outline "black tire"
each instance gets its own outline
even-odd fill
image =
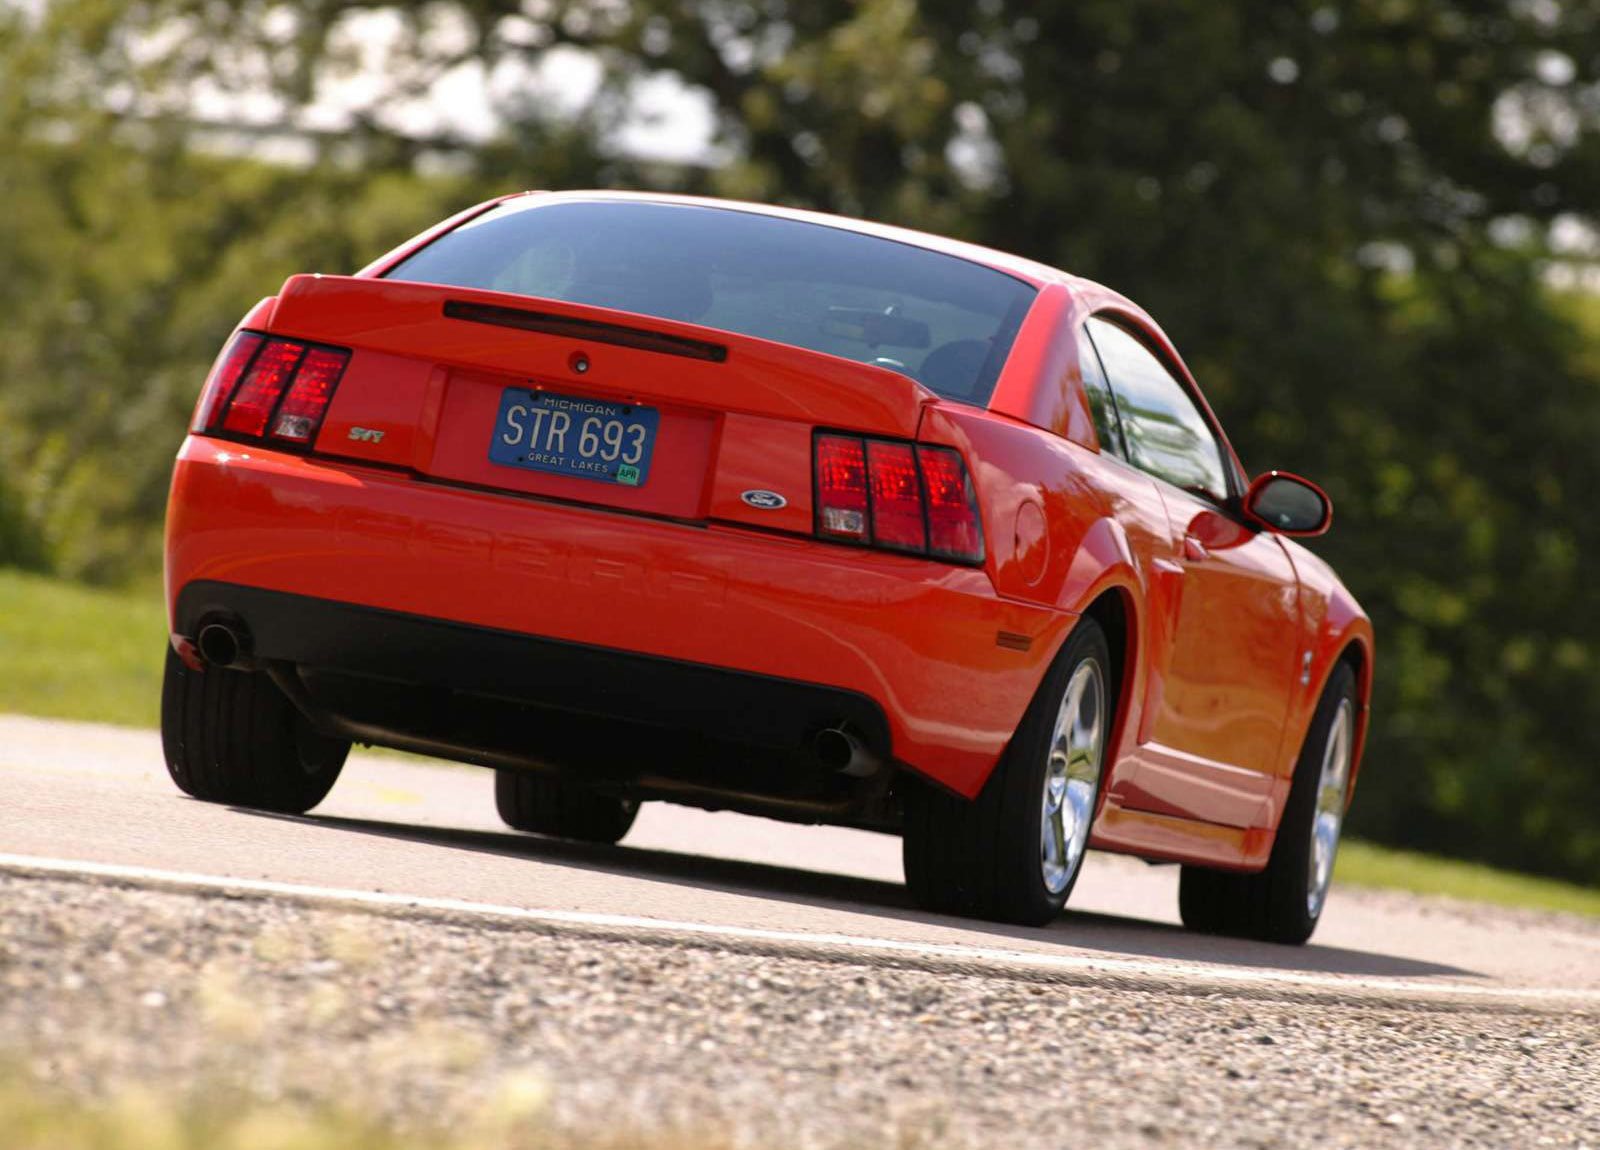
[[[571,786],[558,780],[519,770],[497,769],[495,792],[497,810],[503,821],[514,829],[558,838],[604,844],[615,844],[625,836],[637,817],[639,801],[600,794]]]
[[[265,673],[208,667],[203,673],[192,670],[168,647],[161,708],[162,741],[169,774],[180,789],[197,799],[287,813],[302,813],[317,805],[330,791],[341,771],[351,744],[318,734]]]
[[[1230,873],[1188,865],[1182,866],[1179,891],[1180,914],[1185,927],[1200,932],[1301,946],[1311,937],[1321,916],[1321,904],[1313,909],[1307,896],[1311,870],[1311,838],[1316,812],[1317,793],[1328,740],[1342,702],[1355,707],[1356,685],[1353,669],[1342,661],[1334,670],[1317,706],[1298,759],[1292,785],[1266,867],[1258,873]]]
[[[1046,924],[1060,913],[1082,868],[1081,852],[1065,876],[1065,886],[1052,892],[1042,870],[1041,826],[1045,784],[1058,712],[1075,672],[1088,661],[1097,665],[1103,690],[1101,733],[1095,781],[1088,806],[1091,820],[1098,807],[1118,690],[1110,675],[1111,662],[1105,633],[1094,619],[1082,618],[1053,664],[1000,761],[976,800],[969,801],[919,780],[909,780],[904,800],[903,861],[907,885],[917,905],[931,911],[1033,926]]]

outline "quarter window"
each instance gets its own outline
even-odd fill
[[[1126,461],[1128,457],[1116,408],[1098,354],[1085,329],[1080,329],[1077,336],[1080,373],[1102,452]]]
[[[1132,464],[1161,479],[1221,504],[1228,495],[1227,469],[1216,435],[1183,384],[1137,339],[1121,327],[1094,316],[1085,323],[1107,373]]]

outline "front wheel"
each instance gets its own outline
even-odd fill
[[[1317,926],[1328,893],[1348,799],[1354,758],[1357,698],[1354,672],[1348,664],[1340,663],[1330,678],[1310,725],[1267,865],[1259,874],[1224,873],[1191,866],[1183,867],[1180,880],[1180,915],[1191,930],[1298,945],[1307,941]]]
[[[1060,913],[1081,870],[1100,791],[1113,706],[1109,650],[1103,630],[1092,618],[1082,618],[1057,658],[1001,760],[977,799],[970,801],[919,782],[906,793],[903,856],[907,885],[918,904],[929,910],[1028,925],[1044,925]]]

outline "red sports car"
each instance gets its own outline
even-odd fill
[[[1316,486],[1276,471],[1249,481],[1173,345],[1143,310],[1108,289],[1031,261],[918,233],[801,211],[669,196],[540,192],[495,200],[454,217],[351,276],[297,275],[247,313],[210,372],[177,460],[166,525],[171,640],[163,702],[164,753],[177,786],[197,798],[298,813],[327,795],[353,742],[386,745],[495,768],[498,812],[512,828],[603,843],[620,840],[646,799],[901,833],[909,890],[924,908],[1030,924],[1060,912],[1090,847],[1182,863],[1181,916],[1191,928],[1292,942],[1306,940],[1320,916],[1366,727],[1373,644],[1369,620],[1328,566],[1288,538],[1326,530],[1331,506]]]

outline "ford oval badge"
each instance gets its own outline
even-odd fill
[[[746,490],[741,495],[742,501],[755,508],[774,510],[786,507],[787,501],[785,497],[775,492],[767,490]]]

